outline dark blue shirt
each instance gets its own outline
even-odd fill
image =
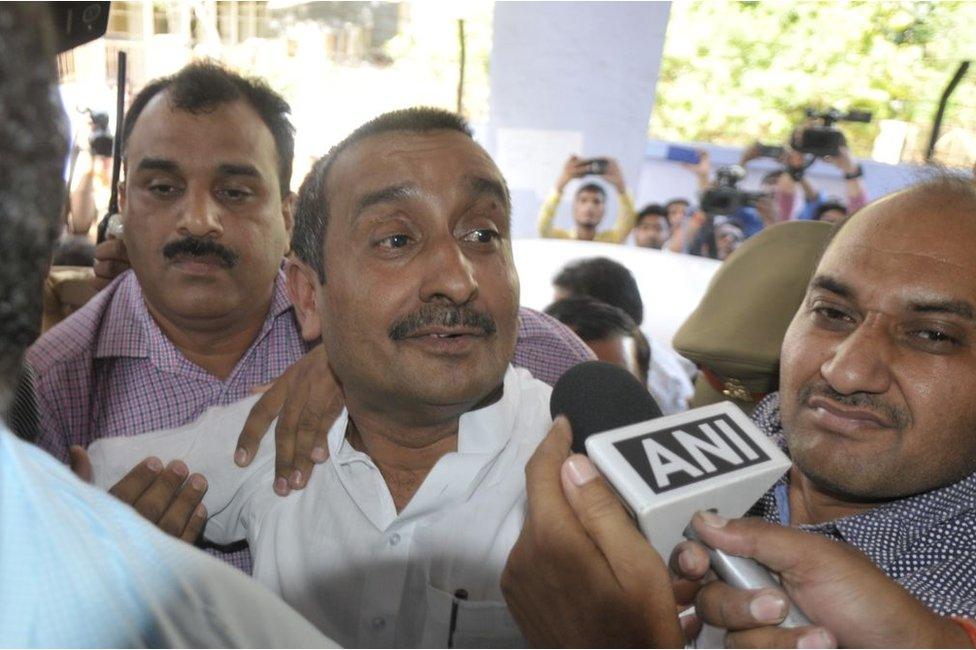
[[[861,551],[889,576],[938,614],[976,617],[976,473],[958,482],[924,493],[889,502],[862,513],[814,525],[804,525],[800,528],[848,543]],[[753,506],[749,513],[775,523],[789,521],[787,493],[790,478],[788,473]],[[760,428],[788,453],[779,412],[779,393],[773,393],[765,398],[756,408],[752,418]]]

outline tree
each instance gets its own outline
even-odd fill
[[[941,92],[961,60],[976,57],[976,2],[718,2],[698,0],[673,4],[650,129],[651,136],[672,140],[741,144],[751,141],[782,142],[802,119],[804,107],[870,110],[874,116],[872,124],[842,124],[856,155],[869,155],[881,119],[895,119],[919,124],[924,138],[928,136]],[[976,123],[976,79],[965,79],[950,102],[947,122],[968,127]]]

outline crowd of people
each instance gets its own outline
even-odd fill
[[[769,226],[789,220],[817,220],[836,224],[868,203],[863,168],[857,163],[846,146],[839,146],[836,155],[822,157],[836,167],[844,178],[845,197],[832,197],[814,187],[805,173],[816,158],[793,149],[789,144],[775,148],[776,160],[782,167],[762,175],[761,192],[741,192],[737,186],[750,162],[765,157],[766,147],[755,142],[743,151],[738,165],[720,168],[713,173],[708,151],[695,150],[696,163],[680,163],[696,178],[700,200],[698,204],[685,197],[672,198],[663,203],[649,203],[636,212],[633,199],[627,189],[618,162],[611,158],[582,159],[574,155],[568,159],[553,189],[539,210],[538,231],[541,237],[615,243],[624,243],[632,231],[634,246],[725,260],[745,240]],[[574,178],[582,182],[574,193],[571,210],[574,227],[568,231],[554,226],[557,209],[566,186]],[[606,214],[606,188],[596,180],[600,179],[617,190],[618,212],[612,228],[599,230]],[[723,202],[709,201],[709,193],[725,189],[726,193]]]
[[[686,410],[689,396],[667,381],[667,358],[640,330],[645,308],[630,270],[601,257],[569,265],[555,277],[553,303],[543,314],[521,306],[511,244],[511,201],[506,180],[461,116],[440,109],[412,108],[386,113],[361,125],[316,162],[295,195],[290,190],[295,138],[286,101],[265,83],[208,61],[195,62],[138,90],[125,115],[119,237],[101,244],[100,290],[38,338],[49,263],[62,227],[66,139],[42,5],[0,8],[0,40],[11,47],[0,63],[0,224],[0,405],[8,416],[33,407],[37,419],[18,426],[22,441],[0,424],[0,644],[16,646],[233,646],[306,647],[683,646],[707,623],[727,630],[726,644],[774,647],[976,646],[976,420],[971,403],[976,385],[976,188],[971,177],[939,175],[867,205],[837,227],[821,224],[843,211],[808,187],[794,166],[768,180],[772,192],[721,221],[681,199],[636,215],[616,162],[570,159],[540,219],[553,236],[622,242],[637,222],[642,236],[674,252],[729,251],[722,274],[689,322],[690,341],[743,340],[756,334],[751,313],[766,319],[762,391],[752,390],[753,349],[711,350],[700,355],[701,398],[747,403],[755,423],[792,458],[792,466],[741,521],[702,511],[691,522],[703,544],[757,560],[780,575],[781,587],[744,591],[710,578],[706,547],[688,540],[664,559],[644,540],[618,498],[587,457],[570,453],[570,424],[548,412],[551,387],[569,367],[598,358],[627,368],[667,410]],[[574,231],[552,230],[553,211],[570,178],[604,176],[617,190],[621,212],[613,229],[600,231],[606,190],[585,184],[576,194]],[[785,192],[802,184],[811,219],[790,221]],[[809,627],[778,628],[791,600],[810,616]],[[864,200],[857,169],[850,169],[848,209]],[[768,267],[770,250],[796,261],[788,273]]]

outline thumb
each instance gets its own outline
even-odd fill
[[[84,482],[89,483],[93,483],[93,470],[90,458],[85,448],[77,445],[72,445],[69,449],[69,461],[70,467],[73,473]]]

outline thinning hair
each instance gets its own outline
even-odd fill
[[[0,160],[0,316],[0,412],[5,410],[19,372],[24,350],[35,340],[39,332],[43,300],[43,285],[53,248],[61,229],[61,211],[65,197],[64,170],[68,141],[65,117],[58,91],[49,20],[44,4],[5,3],[0,6],[0,43],[4,43],[4,54],[0,59]]]
[[[455,131],[473,139],[472,131],[466,120],[458,114],[432,107],[413,107],[385,113],[363,124],[331,149],[327,154],[316,161],[302,182],[295,208],[292,241],[292,252],[303,262],[316,271],[320,282],[325,282],[324,242],[330,216],[330,199],[326,188],[329,175],[336,161],[343,152],[353,145],[371,136],[392,132],[426,133],[443,130]],[[505,188],[505,214],[510,213],[511,198],[506,184]]]
[[[224,104],[244,100],[259,116],[271,133],[275,143],[278,165],[278,177],[281,197],[289,195],[294,154],[294,128],[289,119],[290,107],[287,101],[262,80],[254,77],[244,77],[212,61],[198,61],[189,64],[173,75],[153,80],[142,89],[133,100],[123,124],[123,148],[127,142],[141,114],[149,102],[164,90],[172,108],[194,114],[207,113]]]

